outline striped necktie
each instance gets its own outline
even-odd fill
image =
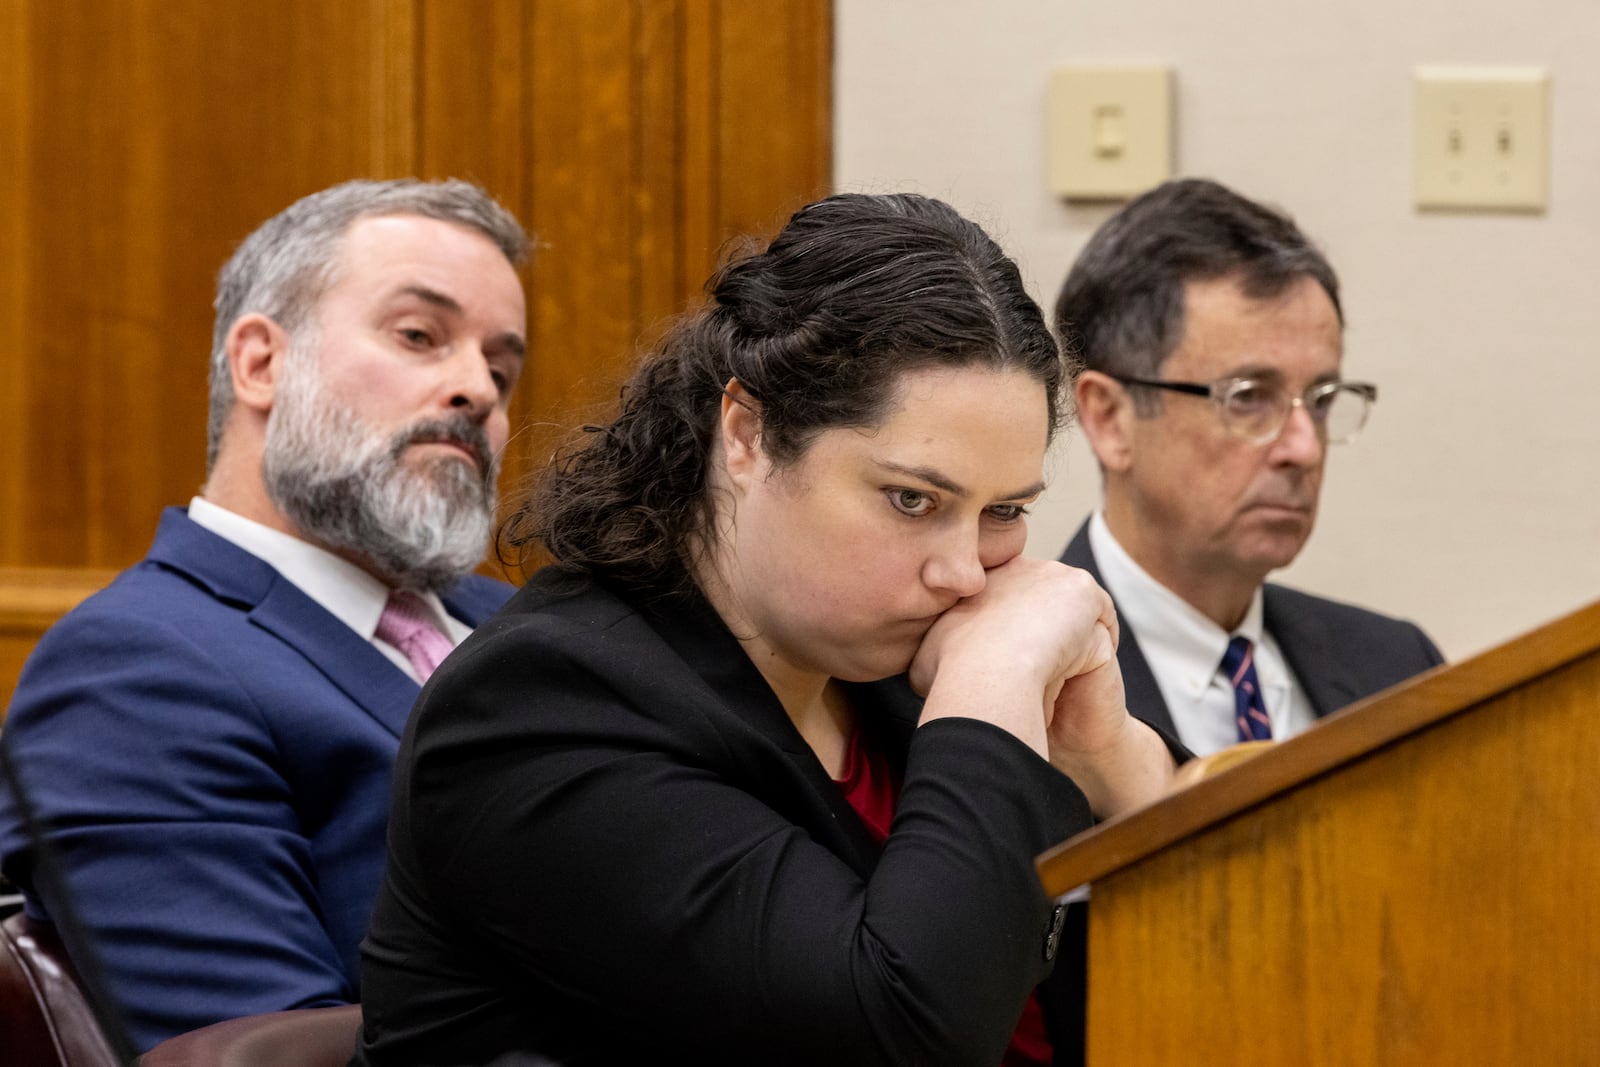
[[[1270,720],[1265,709],[1258,677],[1255,669],[1251,641],[1244,636],[1236,636],[1231,639],[1221,664],[1221,671],[1234,688],[1237,732],[1240,741],[1270,740],[1272,736]]]

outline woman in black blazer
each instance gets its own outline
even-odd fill
[[[681,323],[625,388],[620,414],[552,467],[507,532],[513,543],[541,543],[556,559],[446,661],[422,693],[397,762],[388,870],[364,953],[364,1033],[356,1062],[374,1066],[471,1063],[982,1064],[1047,1062],[1057,1005],[1047,984],[1061,919],[1034,875],[1034,855],[1102,817],[1156,797],[1174,766],[1167,743],[1124,711],[1110,600],[1082,571],[1022,556],[1027,505],[1041,492],[1044,452],[1059,421],[1063,359],[1012,263],[979,228],[939,202],[918,197],[842,195],[802,208],[767,248],[731,263],[711,281],[709,306]]]

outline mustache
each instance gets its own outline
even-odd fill
[[[1271,484],[1259,486],[1246,497],[1245,507],[1276,507],[1294,510],[1311,511],[1317,509],[1320,493],[1320,479],[1297,474],[1274,480]]]
[[[397,460],[411,445],[426,443],[445,443],[463,447],[475,457],[480,474],[486,479],[490,477],[496,466],[496,457],[492,454],[487,432],[483,424],[463,415],[451,418],[422,420],[403,429],[395,435],[390,448],[391,458]]]
[[[1251,498],[1247,501],[1246,507],[1269,507],[1289,510],[1312,511],[1318,503],[1316,494],[1278,494],[1269,496],[1262,496]]]

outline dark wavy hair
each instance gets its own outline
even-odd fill
[[[1051,435],[1062,421],[1063,360],[1039,308],[1026,292],[1017,267],[982,229],[940,201],[914,195],[843,194],[800,208],[767,247],[726,264],[708,283],[708,304],[679,322],[654,353],[644,358],[622,390],[620,412],[609,425],[585,427],[587,439],[557,456],[503,532],[509,546],[540,542],[559,564],[625,585],[678,587],[687,581],[690,546],[712,544],[714,509],[707,487],[724,385],[735,378],[760,405],[762,449],[778,468],[794,464],[823,430],[873,427],[887,418],[901,375],[924,368],[975,366],[1026,372],[1046,391]]]

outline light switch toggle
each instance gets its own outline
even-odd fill
[[[1126,148],[1126,136],[1123,111],[1120,105],[1112,104],[1098,105],[1094,110],[1094,152],[1096,156],[1104,158],[1114,158],[1120,156]]]

